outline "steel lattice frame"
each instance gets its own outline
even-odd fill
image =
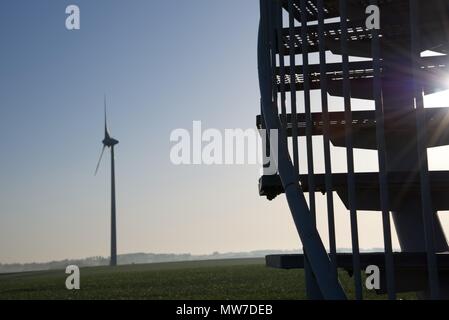
[[[353,274],[356,299],[363,299],[361,271],[372,262],[381,265],[383,279],[380,293],[388,293],[389,299],[396,299],[396,292],[421,291],[426,298],[449,297],[449,248],[436,212],[448,209],[449,172],[428,172],[427,148],[449,144],[449,130],[442,130],[449,122],[449,108],[424,109],[423,95],[441,91],[448,74],[448,56],[421,57],[421,51],[431,50],[447,54],[449,42],[442,31],[449,22],[449,4],[443,0],[429,0],[424,4],[414,0],[383,1],[335,0],[260,0],[261,18],[259,34],[258,59],[261,96],[261,115],[257,120],[258,128],[279,129],[278,158],[271,160],[277,163],[278,175],[262,177],[259,182],[260,194],[271,199],[281,193],[285,193],[304,248],[305,256],[267,256],[267,265],[285,268],[304,267],[306,271],[307,295],[311,298],[342,299],[346,297],[338,281],[337,267],[343,267]],[[373,254],[359,253],[357,210],[380,211],[382,216],[384,252]],[[348,209],[351,227],[352,255],[337,254],[334,209],[334,190]],[[329,245],[328,253],[316,228],[316,214],[315,192],[326,193]],[[379,172],[357,173],[354,169],[354,149],[377,149]],[[337,174],[332,172],[331,145],[346,148],[347,174]],[[325,174],[315,174],[312,136],[323,136]],[[370,4],[379,6],[381,14],[381,30],[369,30],[366,26],[365,8]],[[374,110],[352,111],[352,97],[374,101]],[[341,97],[344,102],[344,112],[329,112],[328,94]],[[402,252],[393,253],[390,216],[393,217]],[[321,90],[320,113],[312,113],[311,90]],[[329,63],[326,59],[327,50],[341,57],[341,63]],[[299,156],[298,142],[300,137],[305,137],[307,154]],[[300,175],[299,164],[302,158],[307,159],[307,172]],[[309,53],[319,54],[319,64],[309,64]],[[353,62],[350,57],[362,57],[370,60]],[[309,205],[305,200],[304,192],[309,192]],[[421,270],[429,276],[423,281]],[[298,99],[297,91],[302,91],[302,99]],[[304,112],[298,112],[300,105],[304,106]],[[293,146],[291,154],[288,148],[290,142]],[[288,101],[292,112],[287,112]]]

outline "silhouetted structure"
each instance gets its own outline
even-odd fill
[[[256,121],[259,128],[279,129],[278,159],[270,159],[276,162],[279,175],[264,175],[259,182],[260,194],[270,199],[285,192],[296,226],[304,247],[305,255],[280,255],[267,257],[268,266],[284,268],[305,267],[308,297],[315,299],[325,298],[342,299],[346,297],[338,281],[337,267],[345,268],[354,278],[357,299],[362,299],[361,269],[373,264],[381,268],[381,293],[388,293],[389,299],[395,299],[397,292],[418,291],[425,298],[449,297],[449,248],[436,211],[449,209],[449,171],[428,171],[427,148],[449,145],[449,113],[447,108],[424,109],[423,96],[448,88],[448,56],[421,57],[421,52],[427,50],[447,54],[449,42],[446,32],[449,21],[449,0],[401,0],[389,1],[335,0],[261,0],[261,18],[259,34],[258,58],[261,95],[261,114]],[[357,210],[382,212],[385,252],[364,254],[359,253],[357,218]],[[336,192],[349,211],[353,254],[336,254],[333,192]],[[329,233],[329,253],[325,248],[315,227],[315,192],[326,193]],[[379,172],[354,173],[353,148],[378,151]],[[330,145],[346,148],[348,173],[336,174],[332,171]],[[323,136],[325,174],[314,173],[312,136]],[[379,5],[381,28],[369,30],[366,25],[366,9],[369,4]],[[307,145],[307,173],[299,174],[298,137],[304,137]],[[375,110],[351,111],[351,98],[375,101]],[[343,97],[344,112],[328,112],[328,95]],[[311,113],[310,90],[321,90],[321,113]],[[393,253],[391,244],[390,213],[394,222],[401,248],[401,253]],[[326,50],[341,57],[341,63],[327,63]],[[313,52],[319,59],[319,64],[309,64],[309,56]],[[309,204],[305,199],[303,192],[309,192]],[[304,106],[304,113],[298,113],[299,105]],[[288,149],[288,143],[292,143],[292,153]],[[350,57],[360,57],[369,59],[350,59]],[[302,91],[301,100],[296,91]]]
[[[105,97],[104,106],[104,111],[105,123],[104,132],[105,136],[102,142],[103,146],[99,160],[96,169],[95,174],[97,173],[102,159],[103,154],[106,148],[110,148],[111,152],[111,255],[110,266],[117,266],[117,255],[116,232],[116,206],[115,183],[115,165],[114,148],[119,142],[119,141],[111,137],[108,131],[107,122],[106,101]]]

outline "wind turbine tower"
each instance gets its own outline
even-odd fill
[[[116,226],[116,206],[115,183],[115,167],[114,148],[119,142],[119,141],[111,137],[108,131],[107,119],[106,96],[104,102],[104,138],[102,142],[103,145],[99,160],[95,171],[95,175],[97,174],[104,152],[106,148],[109,148],[111,152],[111,251],[110,266],[117,266],[117,259]]]

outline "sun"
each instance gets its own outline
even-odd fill
[[[426,108],[430,108],[449,107],[449,76],[446,76],[446,79],[441,82],[445,90],[433,94],[425,95],[424,98],[424,105]],[[421,57],[430,57],[445,56],[445,54],[428,50],[421,53]]]
[[[432,108],[449,107],[449,89],[447,90],[446,90],[424,96],[424,104],[426,108]],[[449,79],[447,82],[447,88],[449,88]]]

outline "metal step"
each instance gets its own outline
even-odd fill
[[[325,19],[334,18],[339,16],[338,5],[338,1],[334,1],[324,0],[325,6],[324,10],[325,14]],[[307,21],[317,21],[318,15],[316,3],[316,0],[308,0],[307,3]],[[293,0],[293,12],[294,16],[297,21],[301,21],[300,10],[300,0]],[[288,0],[282,0],[282,7],[288,11],[289,6],[288,4]]]
[[[449,53],[449,44],[445,36],[439,31],[445,29],[445,20],[434,12],[428,12],[430,4],[426,4],[424,19],[420,25],[421,33],[427,35],[421,39],[421,51],[430,50],[442,53]],[[371,30],[366,29],[366,16],[363,10],[356,16],[352,17],[348,23],[348,54],[351,56],[368,57],[372,57],[371,40]],[[410,38],[410,28],[408,23],[403,23],[399,20],[390,18],[382,13],[381,18],[381,27],[380,31],[381,39],[381,45],[385,43],[387,45],[394,41],[400,44],[406,39]],[[326,49],[335,54],[341,54],[341,27],[339,22],[332,22],[324,24],[324,30]],[[308,53],[319,52],[318,28],[318,24],[313,24],[307,26]],[[276,46],[277,53],[290,54],[290,32],[288,28],[284,28],[281,32],[281,39],[282,47]],[[303,54],[302,48],[301,26],[294,28],[294,54]],[[442,11],[449,12],[449,2],[445,2]],[[430,2],[439,2],[434,0]]]
[[[413,174],[409,172],[388,172],[389,196],[389,211],[399,211],[403,209],[404,203],[413,200],[419,205],[420,194],[421,190],[419,173]],[[356,209],[366,211],[381,211],[379,179],[379,175],[377,172],[355,173],[356,205]],[[449,171],[430,171],[429,175],[432,198],[432,204],[435,211],[442,210],[449,210]],[[266,175],[259,178],[259,195],[267,197],[270,201],[284,192],[280,177],[276,175]],[[348,178],[346,173],[334,173],[332,176],[332,190],[336,192],[346,207],[349,208],[348,197]],[[315,186],[314,191],[324,194],[326,190],[325,179],[325,174],[314,174]],[[309,187],[308,175],[299,175],[299,181],[302,189],[305,193],[311,191]]]
[[[378,3],[379,8],[382,13],[381,18],[382,25],[403,24],[409,21],[409,0],[379,0]],[[442,17],[444,13],[449,11],[449,4],[447,0],[428,0],[424,1],[419,1],[419,8],[421,24],[424,24],[430,21],[434,21]],[[370,2],[367,0],[347,0],[348,20],[355,21],[363,19],[367,16],[365,11]],[[324,15],[325,19],[340,18],[339,4],[339,0],[324,0]],[[307,22],[316,22],[318,19],[317,0],[308,0],[306,5],[307,7]],[[293,14],[295,19],[300,23],[301,19],[300,0],[293,0]],[[282,0],[282,7],[288,12],[288,0]]]
[[[397,292],[403,292],[424,291],[428,288],[427,281],[427,270],[426,253],[415,253],[397,252],[393,254],[394,263],[395,283]],[[288,255],[270,255],[266,256],[266,266],[281,269],[304,269],[304,254],[290,254]],[[380,289],[375,292],[379,294],[386,294],[385,255],[382,251],[378,253],[360,253],[360,261],[362,270],[364,270],[370,265],[374,265],[378,266],[381,272],[380,283]],[[448,281],[449,277],[449,253],[437,253],[437,260],[441,281]],[[348,253],[337,253],[337,263],[338,267],[344,269],[352,276],[353,272],[353,265],[352,254]]]
[[[418,85],[421,85],[426,95],[446,90],[449,88],[447,81],[449,77],[449,56],[432,56],[421,58],[421,73],[418,79]],[[373,82],[374,72],[371,61],[349,62],[349,77],[351,84],[351,97],[359,99],[373,100]],[[292,87],[292,81],[291,72],[293,71],[294,75],[294,90],[299,91],[304,91],[304,70],[303,66],[295,66],[292,71],[290,66],[286,66],[283,70],[279,67],[275,68],[277,89],[280,93],[283,85],[285,93],[291,91]],[[330,63],[326,65],[326,73],[328,85],[328,93],[333,96],[343,97],[343,69],[341,63]],[[309,65],[309,82],[311,90],[317,90],[321,89],[320,76],[320,64]],[[384,68],[388,68],[388,66],[381,66],[382,73]],[[283,77],[284,81],[281,81]]]
[[[377,150],[375,111],[352,111],[353,147],[359,149]],[[425,109],[428,137],[427,147],[436,147],[449,145],[449,108],[430,108]],[[415,112],[399,112],[396,114],[389,114],[384,117],[386,137],[395,137],[400,139],[404,136],[405,142],[415,135],[416,125]],[[333,145],[339,147],[346,147],[345,132],[345,117],[344,112],[329,112],[330,138]],[[312,113],[312,134],[316,136],[323,135],[324,120],[321,113]],[[306,136],[306,120],[304,112],[297,115],[297,132],[298,136]],[[288,136],[292,137],[293,119],[292,114],[287,114],[287,122],[286,127]],[[262,121],[262,117],[258,116],[256,121],[258,129],[263,129],[264,125]]]

